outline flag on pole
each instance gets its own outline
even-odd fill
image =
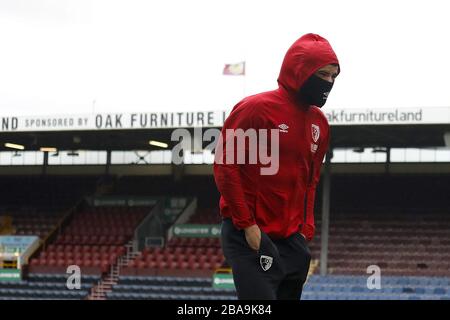
[[[245,61],[241,62],[232,64],[225,64],[225,66],[223,70],[223,75],[245,75]]]

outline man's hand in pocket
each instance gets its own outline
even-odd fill
[[[245,233],[245,237],[248,244],[253,250],[258,251],[260,247],[261,241],[261,230],[256,224],[251,226],[244,229]]]

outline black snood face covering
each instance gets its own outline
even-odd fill
[[[320,108],[326,103],[329,94],[332,88],[334,83],[326,81],[315,75],[312,75],[303,85],[300,89],[297,94],[298,98],[301,102],[306,103],[310,105],[314,105]]]

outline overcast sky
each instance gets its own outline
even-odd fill
[[[245,95],[277,88],[276,80],[285,52],[298,37],[309,32],[319,33],[330,41],[340,59],[342,72],[336,83],[325,108],[407,107],[450,106],[450,25],[448,0],[378,0],[374,1],[328,0],[303,1],[299,0],[166,0],[162,1],[108,0],[0,0],[0,115],[68,114],[75,113],[135,111],[228,110]],[[222,76],[224,63],[247,61],[247,73],[245,77]]]

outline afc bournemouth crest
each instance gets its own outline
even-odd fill
[[[261,255],[260,260],[260,264],[263,271],[265,271],[269,270],[272,265],[273,261],[273,258],[269,256],[263,255]]]
[[[320,136],[320,129],[318,125],[312,124],[312,137],[314,142],[317,142]]]

